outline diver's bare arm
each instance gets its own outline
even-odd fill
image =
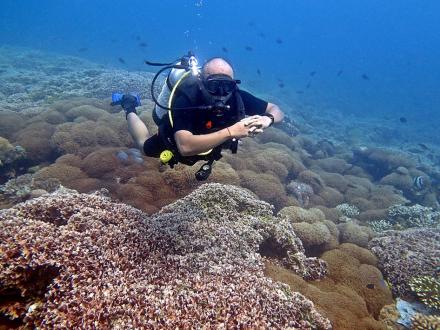
[[[200,135],[195,135],[188,131],[184,130],[180,130],[175,133],[175,139],[179,152],[183,156],[191,156],[199,154],[207,151],[225,142],[232,137],[229,132],[226,128],[216,132]]]
[[[223,143],[232,138],[242,138],[250,136],[250,125],[248,119],[244,119],[236,123],[231,126],[212,133],[200,135],[195,135],[186,130],[180,130],[176,132],[174,136],[179,152],[183,156],[193,156],[207,151]]]
[[[266,110],[266,114],[267,113],[271,114],[274,118],[274,123],[277,123],[282,121],[284,117],[284,114],[277,105],[272,103],[268,103]]]
[[[143,147],[144,143],[146,140],[150,135],[146,126],[138,116],[134,113],[129,113],[127,117],[128,129],[129,132],[137,147],[142,151],[143,151]]]

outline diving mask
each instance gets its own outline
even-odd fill
[[[218,96],[225,96],[232,93],[237,89],[237,85],[241,81],[233,79],[227,75],[223,74],[213,74],[202,80],[205,88],[210,94]]]

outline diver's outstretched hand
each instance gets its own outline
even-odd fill
[[[253,115],[242,120],[246,120],[248,124],[248,126],[252,127],[256,126],[255,127],[263,129],[263,130],[267,128],[272,124],[272,120],[268,117],[266,116],[257,115]]]
[[[255,118],[247,117],[249,118],[245,118],[228,128],[230,132],[232,137],[240,139],[241,138],[253,136],[259,133],[263,132],[262,126],[260,126],[260,124],[255,121]]]

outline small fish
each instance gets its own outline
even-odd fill
[[[277,38],[276,41],[277,44],[282,44],[283,42],[284,41],[280,38]]]
[[[369,76],[364,73],[364,74],[361,75],[361,76],[363,80],[368,80],[366,81],[370,80]]]
[[[372,283],[370,283],[365,286],[369,289],[374,289],[375,287],[376,286]]]
[[[223,52],[228,53],[228,49],[227,48],[223,46],[222,49]]]
[[[265,33],[261,32],[259,32],[258,35],[259,37],[264,38],[266,37]]]
[[[120,63],[125,64],[126,63],[124,59],[121,57],[119,57],[118,60]]]
[[[286,85],[282,82],[279,82],[278,85],[280,88],[284,88],[285,86]]]
[[[309,81],[306,86],[306,89],[309,89],[311,85],[311,82]]]
[[[248,51],[253,51],[253,48],[250,46],[245,46],[245,49]]]
[[[413,183],[414,187],[418,190],[423,190],[424,186],[425,186],[424,182],[424,178],[421,176],[416,176],[415,178],[414,176]]]
[[[312,71],[308,74],[312,77],[316,74],[316,71]]]
[[[399,120],[401,123],[407,123],[407,121],[406,117],[400,117]]]
[[[296,91],[297,94],[304,94],[304,91],[300,90]]]
[[[418,143],[419,146],[424,150],[428,150],[429,149],[426,145],[422,143]]]
[[[80,48],[79,47],[78,52],[84,52],[88,50],[88,48],[84,47]]]
[[[337,73],[337,75],[338,77],[342,75],[343,71],[341,68]]]
[[[255,27],[255,22],[251,21],[247,23],[249,24],[248,25],[251,27]]]
[[[143,42],[141,42],[137,45],[140,47],[144,47],[143,48],[148,46],[147,43]]]
[[[139,41],[141,40],[141,38],[138,34],[138,36],[136,36],[136,40]]]

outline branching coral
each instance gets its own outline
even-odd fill
[[[417,297],[427,306],[440,312],[440,283],[439,279],[432,276],[415,276],[409,283],[412,291],[416,293]]]
[[[388,209],[388,221],[402,228],[419,227],[438,227],[440,224],[440,211],[435,211],[429,207],[425,207],[418,204],[412,206],[396,205]]]
[[[231,186],[206,184],[182,200],[168,206],[151,218],[124,204],[114,204],[100,194],[88,195],[62,191],[30,201],[0,212],[0,293],[7,293],[8,301],[2,305],[1,316],[18,321],[23,327],[106,328],[189,328],[216,327],[330,329],[330,323],[317,312],[312,303],[299,293],[290,291],[286,286],[276,283],[264,276],[262,259],[257,251],[269,243],[279,248],[277,257],[291,263],[303,276],[314,275],[318,277],[325,273],[325,264],[320,260],[304,256],[301,244],[286,223],[278,223],[269,205],[256,199],[247,191]]]
[[[409,285],[410,280],[416,276],[431,276],[435,274],[435,269],[440,263],[440,252],[438,246],[440,239],[440,229],[424,228],[419,229],[410,229],[403,231],[387,231],[383,237],[379,237],[372,239],[369,243],[369,247],[379,260],[379,267],[382,271],[387,279],[392,285],[393,293],[398,296],[403,296],[411,294],[411,289]]]
[[[389,230],[393,228],[393,225],[389,222],[387,220],[381,219],[382,220],[378,220],[370,222],[370,226],[375,232],[380,233],[384,231]]]
[[[411,329],[414,330],[435,330],[440,329],[440,318],[439,316],[431,315],[426,315],[418,313],[414,315],[414,316],[411,320]]]
[[[340,211],[343,215],[349,218],[352,218],[357,216],[358,214],[359,216],[359,210],[356,206],[345,203],[344,203],[336,206],[336,209]]]

